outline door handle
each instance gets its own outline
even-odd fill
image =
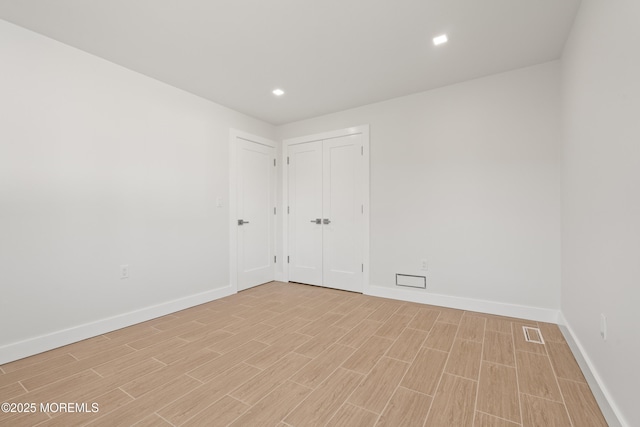
[[[245,221],[242,219],[238,219],[238,221],[237,221],[239,226],[246,224],[250,223],[248,222],[250,221]]]
[[[312,223],[318,224],[322,224],[321,223],[322,220],[319,218],[318,218],[314,220],[309,221]]]
[[[329,224],[332,222],[328,219],[327,218],[323,219],[323,224]]]

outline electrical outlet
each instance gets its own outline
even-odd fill
[[[425,271],[427,271],[427,259],[422,259],[421,262],[420,270]]]
[[[128,279],[129,277],[129,265],[121,265],[120,268],[120,279]]]
[[[600,323],[600,334],[602,338],[602,339],[606,341],[607,337],[607,318],[605,314],[601,312]]]

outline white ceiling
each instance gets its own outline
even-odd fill
[[[14,23],[159,80],[273,124],[281,124],[409,94],[559,58],[581,0],[0,0],[0,17]],[[448,33],[449,43],[435,48],[430,39],[442,33]],[[287,92],[279,99],[270,93],[277,86]]]

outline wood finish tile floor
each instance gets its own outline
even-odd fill
[[[311,286],[273,282],[216,301],[0,366],[0,402],[27,403],[96,402],[100,411],[93,413],[0,413],[0,425],[13,426],[342,426],[472,426],[575,427],[607,425],[565,340],[556,325],[384,299]],[[525,342],[522,326],[540,327],[546,344]]]

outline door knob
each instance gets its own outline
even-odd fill
[[[240,226],[246,224],[250,223],[248,222],[250,221],[245,221],[242,219],[238,219],[238,225]]]
[[[323,224],[329,224],[332,222],[328,219],[327,218],[323,219]]]
[[[322,219],[318,218],[314,220],[309,221],[312,223],[319,224],[321,224],[321,220]]]

